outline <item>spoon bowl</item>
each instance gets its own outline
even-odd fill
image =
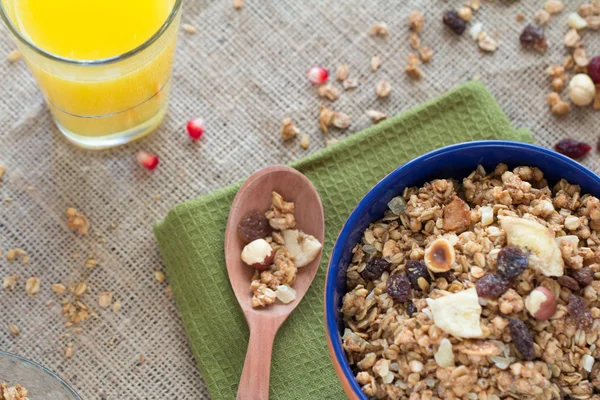
[[[296,299],[288,304],[284,304],[278,301],[266,307],[253,308],[251,303],[252,295],[250,285],[254,269],[245,264],[241,259],[241,253],[245,244],[238,235],[237,227],[241,219],[250,211],[266,212],[271,207],[271,194],[274,190],[283,196],[284,200],[295,204],[294,212],[298,229],[317,238],[320,242],[324,243],[324,213],[318,192],[307,178],[295,169],[279,165],[265,168],[250,176],[239,190],[232,204],[226,227],[224,248],[228,273],[231,285],[244,314],[250,329],[250,340],[237,396],[237,400],[250,399],[268,399],[271,357],[273,342],[278,329],[300,302],[306,293],[316,274],[321,260],[321,252],[310,264],[298,269],[297,278],[293,286],[296,292]]]

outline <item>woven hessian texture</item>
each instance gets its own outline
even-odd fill
[[[322,148],[326,138],[344,138],[371,125],[365,110],[374,108],[392,115],[412,107],[478,75],[493,94],[514,126],[531,130],[538,144],[551,147],[559,138],[570,137],[596,143],[600,114],[578,108],[560,121],[548,111],[545,98],[551,84],[543,72],[548,65],[561,62],[565,54],[561,41],[566,31],[566,15],[580,3],[570,4],[560,16],[554,17],[548,29],[551,50],[545,55],[519,49],[518,36],[525,24],[515,21],[518,11],[530,16],[543,5],[541,0],[485,3],[473,19],[482,21],[488,33],[500,40],[496,54],[482,54],[468,36],[457,38],[440,24],[444,9],[461,5],[462,1],[273,1],[247,1],[243,10],[235,11],[228,0],[216,1],[186,0],[182,22],[198,27],[196,35],[181,33],[174,73],[170,113],[162,127],[146,140],[102,153],[81,150],[69,145],[53,126],[43,99],[23,61],[11,64],[3,57],[15,48],[4,27],[0,31],[0,163],[8,168],[0,193],[0,251],[21,247],[32,256],[27,266],[0,259],[0,275],[40,276],[42,288],[38,297],[26,297],[23,278],[13,292],[1,290],[0,348],[43,362],[71,383],[87,399],[97,399],[109,394],[112,399],[208,399],[174,300],[163,293],[167,285],[154,280],[154,271],[164,268],[150,227],[175,205],[232,183],[269,164],[291,162]],[[327,137],[318,132],[318,104],[323,104],[305,78],[306,68],[319,63],[333,71],[340,63],[349,63],[351,76],[359,80],[360,88],[344,93],[332,107],[354,117],[348,131],[333,130]],[[92,292],[84,300],[100,314],[98,319],[81,324],[82,335],[64,327],[57,296],[50,292],[51,283],[76,281],[86,279]],[[417,83],[406,77],[403,70],[410,49],[406,22],[411,10],[422,9],[427,19],[421,40],[437,52],[430,64],[423,67],[424,79]],[[311,137],[309,150],[301,150],[298,140],[283,144],[278,133],[282,118],[290,117]],[[65,227],[65,210],[71,206],[81,210],[92,222],[92,234],[80,238]],[[206,120],[206,135],[199,143],[190,143],[184,130],[187,120],[198,115]],[[136,165],[134,155],[139,148],[160,154],[161,164],[152,174]],[[124,305],[118,313],[98,309],[96,299],[100,291],[111,291]],[[369,26],[384,20],[391,29],[387,39],[369,37]],[[392,95],[384,101],[375,98],[375,84],[385,78],[392,84]],[[600,54],[600,32],[585,32],[588,54]],[[600,160],[596,152],[582,162],[599,172]],[[369,64],[372,55],[381,56],[382,69],[372,74]],[[95,254],[100,263],[95,269],[83,267],[89,253]],[[75,354],[71,360],[64,359],[65,344],[74,344]],[[5,323],[15,323],[21,330],[19,337],[12,337]]]

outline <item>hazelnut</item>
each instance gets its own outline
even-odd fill
[[[538,320],[543,321],[547,320],[553,316],[557,309],[557,300],[554,294],[547,288],[540,286],[533,290],[525,300],[525,306],[531,315]]]
[[[242,261],[251,267],[260,270],[268,269],[274,259],[275,254],[269,243],[263,239],[258,239],[251,242],[245,246],[241,254]]]
[[[426,265],[429,270],[435,273],[442,273],[450,270],[455,262],[455,252],[453,247],[447,239],[441,238],[431,243],[424,253],[424,260]]]
[[[595,94],[595,86],[593,82],[589,76],[585,74],[576,74],[571,80],[568,87],[569,91],[569,95],[573,103],[579,106],[586,106],[590,104],[594,100]]]

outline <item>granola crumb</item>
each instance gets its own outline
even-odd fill
[[[282,123],[282,124],[280,132],[283,139],[285,141],[295,138],[299,132],[299,130],[295,125],[291,119],[287,118],[285,118]]]
[[[387,97],[390,95],[391,91],[391,86],[388,80],[382,80],[377,84],[376,89],[376,93],[378,97],[383,98]]]
[[[119,299],[118,299],[113,303],[112,310],[112,311],[116,313],[117,312],[121,309],[121,303]]]
[[[375,72],[379,69],[381,65],[381,61],[379,57],[377,56],[373,56],[371,59],[371,69],[374,73]]]
[[[559,0],[547,0],[545,4],[544,3],[544,8],[548,13],[553,14],[557,14],[561,12],[564,8],[564,4]]]
[[[387,119],[387,114],[381,112],[376,110],[367,110],[366,113],[368,115],[372,122],[376,124],[381,121]]]
[[[184,32],[189,34],[193,34],[197,33],[197,28],[194,26],[190,24],[185,23],[181,25]]]
[[[1,164],[0,165],[0,181],[2,181],[4,177],[6,172],[6,168]]]
[[[167,297],[172,298],[174,294],[173,295],[173,290],[171,285],[170,284],[165,288],[164,292]]]
[[[338,66],[335,73],[335,76],[338,81],[343,81],[347,79],[349,75],[349,67],[347,64],[343,64],[339,66]]]
[[[27,295],[32,296],[36,295],[40,290],[40,279],[37,277],[31,277],[26,280],[26,284],[25,288]]]
[[[64,284],[60,283],[56,283],[51,286],[51,289],[54,293],[59,294],[63,294],[67,292],[67,288]]]
[[[478,44],[481,50],[485,51],[486,52],[493,52],[497,51],[498,43],[486,33],[485,32],[481,32],[478,36]]]
[[[350,90],[354,89],[358,87],[358,82],[356,79],[350,78],[348,78],[344,80],[342,84],[344,90]]]
[[[20,277],[19,275],[14,275],[12,276],[8,276],[3,278],[2,288],[6,289],[13,290],[15,287]]]
[[[244,0],[233,0],[233,5],[234,9],[238,10],[242,9],[244,4]]]
[[[538,11],[534,14],[534,18],[536,22],[540,25],[547,25],[550,20],[551,16],[546,10],[543,9]]]
[[[328,133],[328,128],[332,125],[335,114],[333,111],[326,107],[322,106],[320,108],[319,120],[319,124],[321,129],[323,133]]]
[[[90,268],[90,269],[96,267],[98,264],[98,262],[93,254],[90,254],[87,259],[85,263],[85,267]]]
[[[419,32],[421,31],[425,21],[422,13],[418,11],[414,11],[410,14],[409,19],[409,27],[414,30],[414,31]]]
[[[330,84],[328,83],[319,87],[318,92],[319,96],[322,97],[329,99],[330,101],[334,101],[338,99],[339,97],[339,91],[334,87]]]
[[[70,342],[65,349],[65,356],[67,359],[71,359],[73,357],[74,353],[73,345]]]
[[[470,7],[466,6],[462,7],[458,10],[458,16],[462,19],[467,22],[470,21],[470,20],[472,16],[472,10]]]
[[[304,133],[301,136],[300,144],[301,148],[305,150],[309,148],[309,138],[308,134]]]
[[[560,101],[553,105],[551,109],[552,113],[559,116],[562,116],[567,115],[570,109],[570,105],[569,103],[562,100],[560,100]]]
[[[8,326],[10,333],[14,336],[19,336],[20,334],[20,330],[15,324],[9,323]]]
[[[98,300],[98,304],[100,308],[106,308],[111,304],[113,295],[112,292],[101,292],[99,295]]]
[[[7,59],[9,63],[13,63],[20,60],[22,57],[22,55],[20,51],[15,49],[16,50],[11,51],[7,56]]]
[[[420,48],[421,40],[419,36],[416,32],[411,32],[409,35],[409,44],[410,44],[412,48],[416,50]]]
[[[525,15],[522,13],[517,13],[515,19],[516,17],[516,21],[521,22],[525,20]]]
[[[419,49],[419,54],[423,63],[427,63],[430,61],[434,54],[433,50],[429,47],[423,47]]]
[[[90,228],[90,224],[86,216],[80,213],[74,208],[68,208],[66,212],[67,216],[67,227],[73,231],[80,235],[87,235]]]
[[[408,76],[412,78],[417,80],[422,78],[423,75],[421,71],[418,67],[419,66],[412,64],[410,64],[405,67],[405,70]]]
[[[29,393],[27,389],[19,384],[9,387],[5,381],[0,384],[0,400],[28,400]]]
[[[387,37],[389,33],[389,30],[387,24],[383,22],[373,25],[370,29],[369,34],[372,36]]]
[[[16,248],[14,249],[8,250],[6,254],[6,260],[10,262],[15,261],[13,260],[18,260],[22,263],[20,264],[25,264],[29,262],[30,258],[27,252],[20,248]]]
[[[155,271],[154,274],[154,278],[159,282],[163,283],[166,281],[166,277],[164,273],[161,271]]]

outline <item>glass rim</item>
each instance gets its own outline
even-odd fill
[[[5,357],[11,359],[17,360],[35,367],[47,374],[49,376],[56,379],[62,386],[73,394],[77,398],[81,400],[81,396],[67,383],[55,373],[51,370],[36,362],[20,356],[18,355],[0,350],[0,357]]]
[[[95,60],[80,60],[59,56],[40,48],[22,34],[17,28],[9,16],[5,8],[2,0],[0,0],[0,16],[11,32],[20,42],[39,54],[52,60],[79,66],[95,66],[111,64],[128,59],[138,54],[150,46],[159,39],[162,35],[171,25],[181,8],[183,0],[176,0],[170,13],[166,20],[154,34],[144,42],[135,48],[124,53],[111,57]]]

